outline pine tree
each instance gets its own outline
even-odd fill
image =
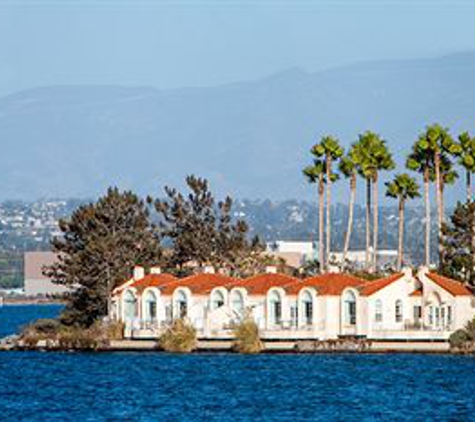
[[[93,203],[79,207],[68,220],[61,220],[59,225],[63,235],[52,240],[52,251],[58,254],[59,262],[45,269],[45,274],[52,278],[53,282],[73,288],[67,297],[67,304],[61,318],[65,324],[72,325],[90,326],[99,318],[108,315],[110,308],[110,294],[113,289],[131,277],[134,265],[150,266],[160,264],[163,256],[159,241],[154,233],[150,224],[148,211],[143,201],[130,191],[121,192],[116,188],[110,188],[105,196]]]
[[[165,188],[167,198],[154,200],[155,208],[159,217],[158,229],[161,237],[171,245],[169,264],[172,270],[183,272],[185,264],[195,263],[200,267],[207,265],[212,265],[234,275],[239,275],[243,272],[256,270],[262,260],[263,246],[257,238],[249,240],[248,236],[249,228],[245,221],[241,220],[234,221],[232,217],[233,200],[228,196],[222,201],[217,202],[209,189],[208,181],[192,175],[185,179],[190,192],[186,196],[175,189],[169,187]]]
[[[469,202],[467,203],[458,203],[456,208],[450,219],[450,224],[444,224],[442,229],[444,253],[440,265],[439,271],[443,274],[447,276],[461,281],[468,285],[475,286],[475,202]]]

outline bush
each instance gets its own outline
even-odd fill
[[[451,348],[463,348],[467,346],[470,342],[470,339],[465,329],[459,329],[452,333],[449,339],[450,344]]]
[[[449,339],[450,344],[452,348],[457,348],[462,349],[460,348],[469,349],[475,347],[475,318],[465,324],[465,328],[457,330],[453,333],[451,335]]]
[[[263,345],[260,339],[258,327],[254,321],[254,320],[250,318],[245,318],[240,324],[235,327],[234,332],[235,339],[233,345],[233,349],[240,353],[247,354],[256,354],[262,351]]]
[[[39,334],[49,338],[53,337],[57,334],[60,324],[58,320],[52,319],[39,319],[28,326],[28,329],[32,330]]]
[[[64,327],[59,331],[57,340],[58,342],[58,346],[62,349],[68,350],[72,349],[85,350],[93,350],[97,349],[100,343],[97,334],[94,330],[90,329],[85,329],[78,327],[73,326],[71,327]]]
[[[183,320],[181,319],[173,322],[171,326],[163,333],[159,339],[159,346],[167,352],[182,353],[188,353],[192,351],[196,348],[197,339],[196,338],[196,332],[194,328]]]

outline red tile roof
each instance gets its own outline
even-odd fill
[[[366,281],[351,275],[336,273],[329,273],[308,278],[304,280],[287,287],[287,292],[292,295],[296,295],[304,287],[312,287],[316,288],[318,295],[325,296],[339,296],[346,287],[358,287],[364,285]]]
[[[203,274],[197,274],[181,279],[177,279],[173,282],[162,286],[160,289],[163,295],[172,295],[176,288],[181,287],[186,287],[190,289],[193,294],[202,295],[208,294],[216,287],[224,287],[236,283],[236,280],[230,277],[220,274],[205,273]]]
[[[173,282],[177,280],[177,278],[169,274],[149,274],[143,278],[134,282],[131,286],[136,288],[142,290],[148,287],[160,287],[166,284]]]
[[[396,281],[402,278],[405,274],[400,272],[401,273],[396,273],[390,276],[376,280],[367,282],[360,290],[361,296],[370,296],[372,295]]]
[[[297,278],[282,274],[268,273],[258,275],[242,280],[236,282],[229,286],[230,288],[235,287],[242,287],[246,289],[249,294],[258,295],[266,295],[269,289],[273,287],[284,287],[300,282]]]
[[[439,274],[431,272],[425,275],[435,283],[454,296],[471,296],[472,294],[470,290],[459,282],[455,280],[439,275]]]

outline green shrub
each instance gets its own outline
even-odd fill
[[[235,339],[233,343],[233,349],[240,353],[247,354],[256,354],[262,351],[263,345],[260,339],[258,327],[254,320],[250,318],[246,318],[239,324],[234,328],[234,333]]]
[[[475,347],[475,318],[465,324],[467,325],[462,329],[459,329],[452,333],[449,339],[450,344],[452,348],[457,348],[461,349],[462,348],[469,349]]]
[[[454,332],[451,335],[449,339],[450,345],[453,348],[463,348],[467,346],[470,342],[470,339],[465,329],[459,329]]]
[[[194,350],[196,347],[197,340],[196,335],[196,330],[182,319],[173,322],[171,326],[163,333],[159,339],[159,346],[167,352],[182,353],[188,353]]]
[[[40,335],[50,338],[54,337],[57,333],[59,328],[60,328],[60,324],[58,320],[52,319],[40,319],[28,325],[28,329],[34,331]]]

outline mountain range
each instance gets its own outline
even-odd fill
[[[475,130],[475,51],[430,59],[367,62],[311,73],[294,68],[259,80],[210,87],[161,90],[151,87],[91,86],[52,86],[29,89],[0,99],[0,165],[1,171],[0,198],[89,197],[101,193],[109,184],[133,189],[142,194],[160,195],[163,185],[182,186],[184,175],[193,173],[210,178],[214,190],[241,198],[308,199],[314,193],[302,177],[301,169],[310,161],[309,148],[325,133],[335,134],[346,147],[356,140],[358,134],[371,128],[386,139],[398,162],[403,164],[405,154],[424,127],[436,121],[451,128],[455,134],[463,130]],[[335,202],[345,201],[345,191],[341,183],[335,194]]]

